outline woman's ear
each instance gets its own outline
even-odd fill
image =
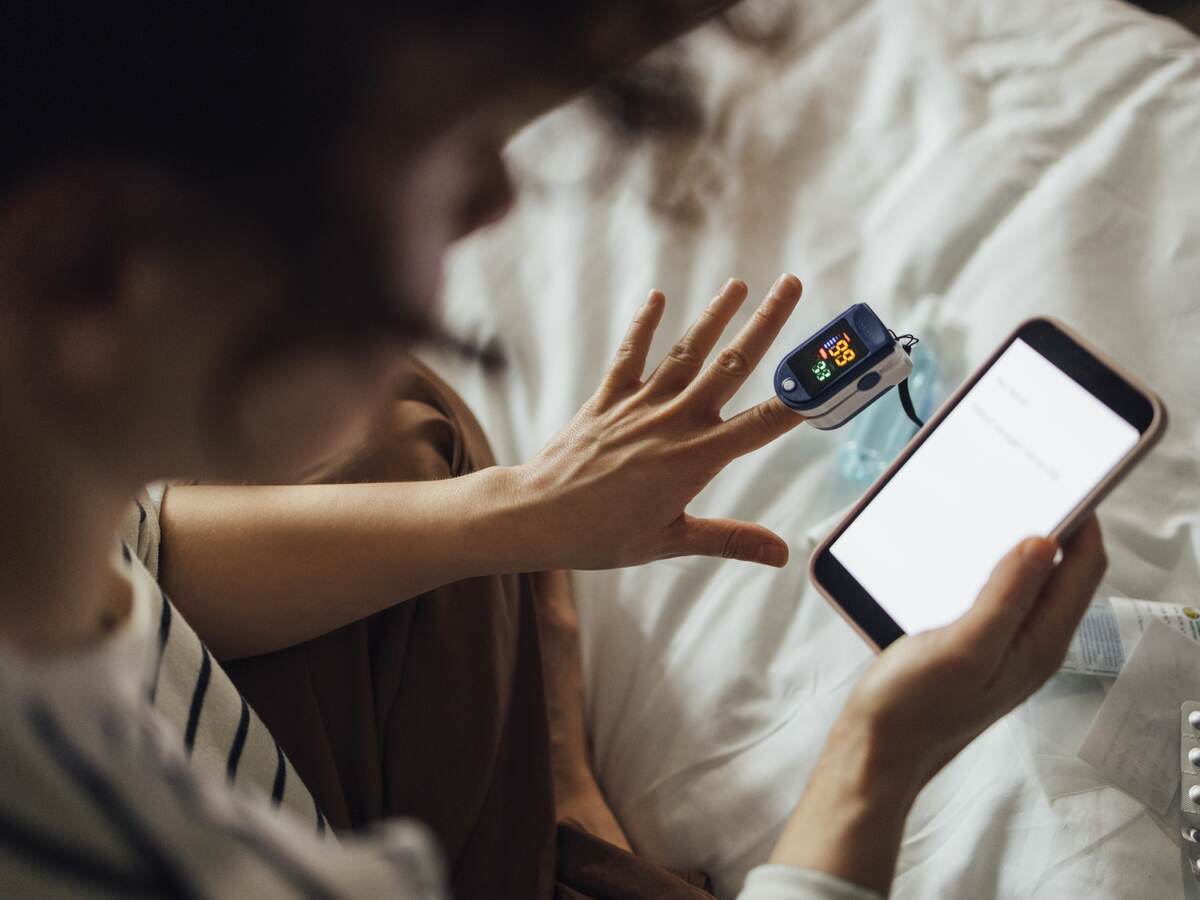
[[[85,396],[101,393],[129,379],[136,356],[136,342],[143,339],[142,319],[147,298],[132,274],[155,228],[155,219],[164,207],[165,190],[143,175],[124,168],[101,165],[60,166],[20,186],[3,201],[0,210],[0,315],[6,326],[0,352],[7,361],[36,354],[40,369],[58,382],[60,388]]]

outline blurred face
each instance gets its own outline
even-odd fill
[[[194,381],[175,392],[196,402],[195,410],[175,409],[174,418],[196,427],[195,444],[184,452],[198,477],[265,480],[287,479],[363,440],[393,392],[396,366],[406,338],[377,328],[316,328],[288,334],[297,317],[292,290],[314,291],[329,305],[347,301],[357,292],[375,292],[407,318],[433,318],[440,288],[442,261],[449,244],[502,217],[512,203],[513,190],[500,153],[510,134],[556,97],[531,85],[509,50],[484,36],[410,35],[382,52],[372,85],[325,172],[315,174],[339,211],[337,228],[320,236],[321,265],[295,272],[289,260],[256,251],[253,235],[231,234],[203,250],[200,259],[165,269],[166,312],[179,315],[177,332],[185,327],[183,317],[209,316],[215,297],[228,322],[202,352],[174,353],[172,358],[199,357]],[[171,284],[172,272],[187,284]]]
[[[514,130],[565,97],[518,42],[489,33],[422,33],[408,29],[364,49],[367,87],[318,164],[281,163],[275,216],[222,219],[205,213],[206,193],[132,167],[84,166],[54,175],[0,210],[0,392],[9,410],[36,405],[58,431],[128,484],[168,476],[212,480],[286,480],[363,440],[390,398],[400,355],[424,322],[435,319],[443,256],[451,243],[505,215],[514,195],[500,152]],[[391,308],[400,327],[366,326],[352,317],[331,323],[328,311]]]

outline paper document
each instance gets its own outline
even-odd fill
[[[1200,698],[1200,645],[1156,619],[1149,624],[1100,709],[1079,751],[1079,756],[1102,773],[1106,779],[1160,815],[1165,814],[1180,783],[1179,754],[1179,708],[1182,701]]]
[[[1134,647],[1153,621],[1160,621],[1193,641],[1200,642],[1200,610],[1179,605],[1115,597],[1096,599],[1088,609],[1071,643],[1061,669],[1068,672],[1110,677],[1118,676]]]

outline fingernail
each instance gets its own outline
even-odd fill
[[[762,563],[776,567],[782,567],[786,563],[788,556],[787,549],[777,544],[765,544],[760,548],[759,558]]]
[[[1034,538],[1025,540],[1021,547],[1021,557],[1026,563],[1040,572],[1047,572],[1052,568],[1058,549],[1057,545],[1053,540],[1041,538]]]
[[[798,281],[797,277],[789,273],[785,272],[778,277],[772,288],[772,292],[777,294],[783,292],[787,287],[793,290]]]

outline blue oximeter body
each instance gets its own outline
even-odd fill
[[[784,404],[804,416],[811,426],[824,430],[839,427],[908,376],[912,369],[911,358],[867,303],[858,303],[845,310],[785,357],[777,367],[774,380],[775,391]]]

